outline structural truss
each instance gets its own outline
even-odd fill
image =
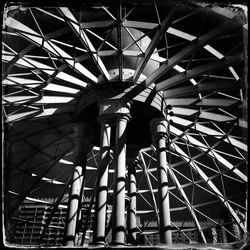
[[[226,232],[228,241],[239,241],[247,230],[246,222],[247,214],[246,190],[247,184],[247,90],[246,39],[247,27],[245,14],[241,9],[231,6],[224,7],[193,4],[172,5],[161,1],[151,1],[119,1],[115,4],[108,4],[104,1],[62,7],[6,6],[3,17],[2,44],[2,106],[4,138],[4,184],[6,223],[10,220],[18,220],[17,207],[27,200],[44,204],[44,199],[50,197],[49,205],[56,210],[60,206],[66,206],[64,200],[68,199],[74,164],[74,151],[73,124],[77,121],[97,120],[98,113],[93,113],[89,108],[105,98],[130,100],[138,105],[144,105],[155,111],[151,115],[166,117],[169,122],[169,135],[166,149],[168,168],[170,209],[172,234],[178,239],[182,234],[190,243],[190,231],[197,232],[200,242],[209,243],[208,231],[213,227]],[[158,234],[159,212],[157,162],[156,148],[150,142],[141,145],[131,139],[131,143],[141,146],[136,154],[137,202],[136,212],[141,221],[137,223],[137,234],[144,239],[144,243],[149,245],[153,244],[148,235]],[[89,214],[93,210],[100,162],[100,147],[98,138],[88,153],[83,195],[83,203],[86,197],[91,199]],[[108,205],[107,214],[112,214],[113,177],[115,170],[114,154],[111,149],[110,160],[108,190]],[[137,130],[150,138],[144,123],[138,123],[132,137],[137,137]],[[143,109],[138,108],[136,115],[143,121],[144,113]],[[80,234],[83,239],[77,244],[83,244],[87,229]],[[230,225],[237,226],[238,232],[230,230]],[[126,190],[126,202],[130,199]],[[107,232],[112,227],[107,223]],[[185,227],[192,220],[192,226]],[[106,234],[106,244],[110,234]]]

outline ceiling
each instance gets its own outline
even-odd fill
[[[106,1],[92,2],[69,6],[8,6],[5,11],[3,24],[2,53],[2,94],[4,142],[4,156],[5,192],[9,194],[9,211],[21,203],[23,199],[47,197],[57,198],[64,192],[73,169],[74,148],[73,129],[75,122],[85,122],[92,126],[95,137],[93,148],[90,152],[86,177],[86,196],[91,196],[94,188],[93,177],[98,169],[98,161],[100,126],[97,121],[98,113],[98,101],[105,98],[133,100],[132,118],[128,125],[127,143],[139,145],[141,151],[138,156],[142,163],[138,168],[138,176],[141,180],[140,204],[150,199],[153,192],[149,190],[144,174],[145,168],[149,170],[153,188],[157,189],[155,153],[151,143],[149,123],[153,117],[165,117],[172,120],[170,127],[170,142],[168,150],[169,162],[173,172],[170,184],[172,192],[171,209],[177,213],[184,206],[176,181],[177,179],[196,209],[202,220],[206,220],[204,214],[210,217],[219,216],[225,205],[233,209],[246,213],[247,155],[247,76],[246,19],[242,11],[236,8],[202,4],[188,4],[159,1],[123,1],[119,4],[112,4]],[[210,204],[219,204],[213,211]],[[111,145],[114,150],[113,136]],[[111,166],[110,175],[113,175]],[[110,188],[112,194],[112,182]]]

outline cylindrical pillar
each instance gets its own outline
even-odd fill
[[[136,183],[136,162],[133,162],[129,164],[128,169],[128,179],[129,183],[128,190],[128,195],[130,199],[127,213],[128,231],[128,242],[134,244],[136,243],[136,233],[137,229],[136,220],[136,194],[137,190]]]
[[[110,156],[110,140],[111,128],[109,124],[106,120],[102,119],[100,119],[101,125],[101,129],[100,152],[101,157],[100,161],[99,172],[98,182],[97,195],[95,209],[95,222],[94,239],[94,243],[98,245],[105,245],[105,238],[106,218],[107,196],[108,177],[108,173]]]
[[[70,194],[69,198],[68,215],[68,219],[66,229],[66,246],[75,246],[76,228],[81,201],[81,197],[84,178],[86,168],[86,164],[87,154],[89,150],[91,144],[92,134],[90,129],[87,124],[81,123],[76,123],[74,129],[74,137],[73,137],[75,145],[75,149],[74,156],[75,156],[74,163],[74,169],[72,179]]]
[[[114,199],[113,216],[112,239],[112,243],[117,245],[124,244],[125,236],[125,218],[124,214],[125,208],[125,183],[126,161],[126,126],[129,119],[129,115],[124,115],[117,117],[116,124],[116,138],[115,161],[115,182]]]
[[[76,226],[78,215],[78,213],[79,203],[81,199],[80,195],[82,186],[83,178],[83,171],[82,166],[76,166],[74,170],[71,191],[69,199],[70,199],[68,215],[68,221],[66,237],[66,245],[69,246],[74,246],[75,242]]]
[[[157,149],[158,171],[159,185],[158,189],[159,195],[159,207],[160,229],[160,243],[171,244],[172,242],[170,213],[169,196],[168,172],[166,149],[168,137],[168,121],[163,118],[156,118],[151,121],[151,129],[153,136],[152,135],[153,143]]]

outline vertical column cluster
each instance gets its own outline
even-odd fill
[[[112,220],[112,244],[124,244],[125,240],[125,219],[124,215],[125,209],[125,184],[126,162],[126,131],[127,123],[130,119],[130,112],[131,102],[120,100],[109,100],[107,101],[103,101],[99,103],[99,121],[101,124],[101,141],[100,139],[101,162],[99,171],[97,195],[96,198],[95,215],[94,243],[98,245],[105,245],[106,214],[108,183],[108,173],[110,142],[111,129],[110,124],[114,124],[116,126],[115,155],[114,161],[115,163],[115,181]]]
[[[159,206],[160,228],[159,230],[160,234],[160,243],[172,244],[171,225],[170,212],[169,195],[168,172],[167,154],[166,153],[168,137],[169,136],[168,131],[168,121],[163,118],[157,118],[152,120],[150,126],[151,126],[152,140],[153,145],[155,146],[157,150],[158,172],[159,185],[158,189],[159,193]]]
[[[129,202],[127,212],[127,217],[128,243],[136,244],[136,194],[137,190],[136,183],[136,156],[139,150],[134,148],[130,149],[128,154],[126,154],[126,129],[128,121],[131,119],[130,112],[131,102],[122,100],[108,100],[99,103],[99,115],[98,120],[101,125],[100,152],[100,158],[95,206],[95,215],[93,243],[97,245],[105,245],[106,229],[106,224],[109,166],[110,160],[111,126],[115,125],[116,132],[115,145],[114,168],[115,179],[113,200],[112,223],[112,245],[125,245],[125,195],[126,157],[128,157],[128,192]],[[91,135],[90,130],[86,124],[80,123],[75,125],[74,139],[75,145],[75,156],[74,167],[69,204],[68,220],[66,236],[66,245],[71,246],[75,245],[76,229],[76,224],[81,210],[80,208],[86,165],[86,159],[91,143]],[[158,165],[159,193],[160,243],[172,244],[169,196],[168,171],[167,155],[166,152],[168,137],[168,123],[166,119],[162,118],[157,118],[152,120],[150,124],[152,136],[152,143],[157,148]]]

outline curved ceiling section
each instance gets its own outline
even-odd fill
[[[201,110],[199,117],[209,119],[216,116],[217,121],[233,121],[237,116],[237,112],[227,111],[231,107],[245,102],[245,88],[243,79],[244,51],[244,45],[238,41],[243,39],[243,26],[241,14],[236,11],[226,16],[221,15],[207,8],[198,7],[182,7],[158,5],[144,6],[129,4],[118,11],[118,6],[104,6],[98,3],[97,5],[80,9],[63,7],[53,8],[25,8],[21,10],[7,11],[7,16],[4,21],[3,54],[4,75],[3,79],[4,93],[3,99],[5,119],[7,123],[30,117],[38,118],[55,114],[75,112],[77,97],[83,92],[103,82],[118,81],[129,81],[132,85],[125,91],[130,98],[136,98],[145,102],[150,92],[150,87],[163,97],[164,101],[176,108],[175,115],[194,114]],[[155,99],[155,106],[160,105]],[[149,89],[143,92],[140,88]],[[138,82],[141,86],[138,91]],[[190,110],[191,105],[195,108]]]
[[[73,152],[72,125],[81,111],[109,94],[109,98],[137,100],[142,105],[150,105],[158,110],[168,119],[172,120],[169,127],[170,143],[167,151],[170,155],[171,177],[170,185],[172,204],[171,211],[178,213],[184,206],[189,210],[194,209],[204,219],[208,213],[205,207],[207,203],[217,201],[231,210],[234,220],[239,221],[235,211],[239,208],[242,212],[246,212],[245,193],[239,199],[239,192],[247,183],[247,124],[246,39],[246,26],[244,14],[240,10],[195,4],[173,5],[157,0],[136,3],[121,1],[121,5],[117,4],[105,4],[100,1],[95,4],[64,7],[6,7],[3,24],[2,55],[2,100],[5,135],[5,164],[8,168],[5,173],[9,176],[8,191],[20,200],[28,197],[33,199],[42,194],[41,190],[52,187],[48,193],[51,197],[59,195],[68,183],[67,177],[72,173]],[[152,146],[139,150],[138,157],[140,161],[137,171],[144,178],[138,192],[142,202],[156,195],[157,182],[155,156],[155,150]],[[89,154],[86,192],[92,192],[94,188],[91,179],[98,169],[98,160],[99,148],[95,146]],[[139,117],[144,117],[144,111],[142,107],[134,112]],[[148,125],[140,124],[141,138],[145,137],[143,132]],[[153,185],[151,189],[145,184],[151,177]],[[204,201],[203,192],[210,197],[209,201]],[[22,182],[10,182],[19,176]],[[147,209],[153,212],[155,203]],[[110,171],[112,176],[114,168],[112,164]]]

